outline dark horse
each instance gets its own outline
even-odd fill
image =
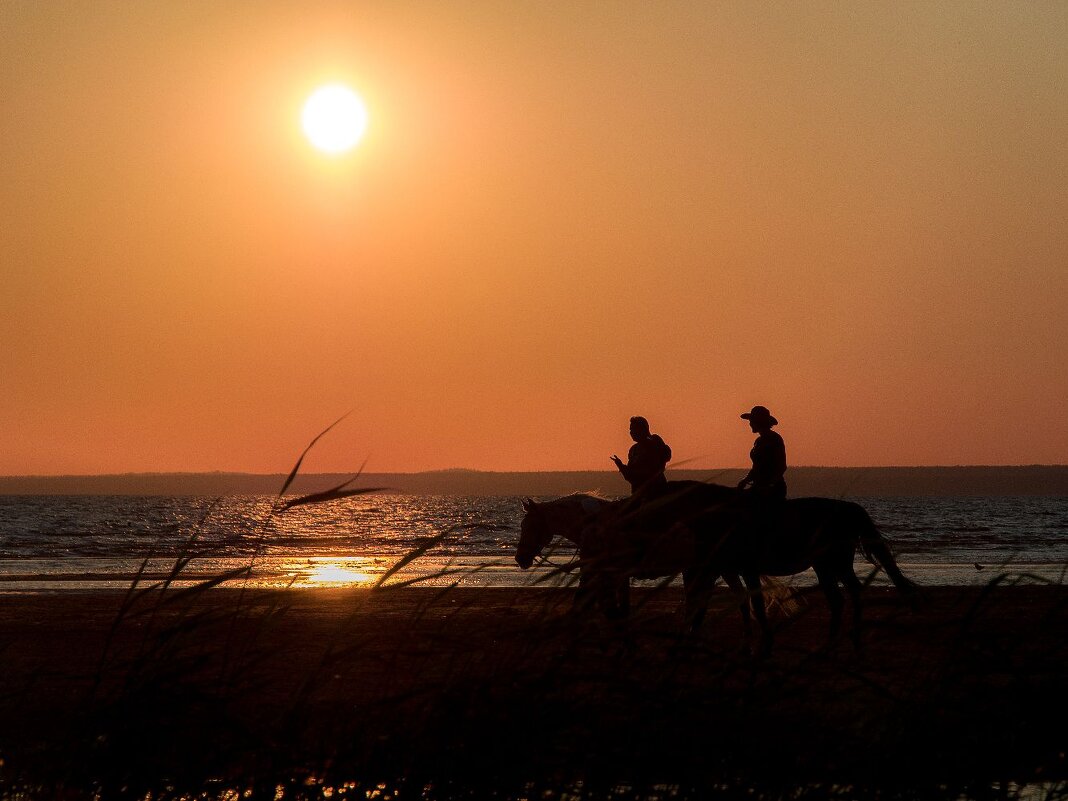
[[[640,504],[632,500],[611,501],[590,494],[572,494],[543,504],[525,499],[520,539],[515,558],[521,568],[526,570],[557,535],[580,546],[579,585],[575,603],[580,609],[588,600],[598,600],[609,617],[623,617],[629,612],[629,578],[649,579],[677,575],[681,570],[677,565],[692,562],[696,553],[693,531],[688,527],[711,508],[736,501],[737,494],[735,489],[696,481],[669,482],[666,490]],[[734,574],[723,574],[724,580],[740,598],[744,626],[749,630],[749,600],[739,577]],[[621,530],[624,536],[614,536]]]
[[[670,491],[640,506],[629,501],[608,502],[577,495],[544,504],[527,503],[516,560],[526,568],[557,533],[580,544],[581,588],[594,593],[608,612],[619,612],[621,589],[631,577],[646,578],[682,574],[685,582],[686,616],[692,630],[704,619],[710,592],[720,576],[737,587],[736,577],[741,575],[751,597],[753,612],[761,625],[766,651],[771,641],[759,576],[788,576],[813,568],[831,609],[830,636],[833,641],[839,633],[844,602],[838,583],[844,584],[853,603],[853,641],[859,644],[861,583],[854,572],[853,559],[858,547],[867,560],[883,568],[900,592],[911,593],[915,587],[899,570],[888,546],[863,507],[851,502],[821,498],[805,498],[788,500],[770,515],[757,513],[730,488],[699,482],[669,482]],[[743,605],[743,615],[748,615],[748,604]]]

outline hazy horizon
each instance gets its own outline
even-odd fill
[[[435,473],[552,474],[583,473],[600,473],[616,475],[615,469],[593,468],[526,470],[492,470],[464,467],[446,467],[440,468],[397,470],[346,469],[304,472],[299,473],[304,477],[325,476],[377,475],[417,475]],[[170,471],[132,470],[92,473],[16,473],[0,474],[0,479],[129,476],[151,475],[170,476],[192,475],[197,476],[227,475],[267,477],[286,476],[289,471],[280,469],[276,471],[215,470],[176,470]],[[1067,463],[1000,464],[886,465],[791,465],[788,470],[829,470],[852,471],[875,470],[947,470],[992,469],[1068,468]],[[747,471],[749,466],[740,464],[731,466],[667,468],[669,472],[686,472]]]
[[[793,467],[787,474],[791,496],[988,496],[1068,496],[1068,466],[853,467]],[[389,493],[439,495],[549,496],[592,491],[610,495],[627,495],[631,489],[616,471],[519,471],[507,472],[451,469],[402,473],[369,472],[362,475],[356,486],[384,488]],[[282,485],[285,473],[207,473],[133,473],[80,476],[0,476],[0,495],[274,495]],[[669,480],[702,480],[732,486],[745,474],[745,467],[700,470],[668,470]],[[350,477],[351,473],[309,473],[299,475],[289,488],[289,493],[319,492]]]
[[[687,465],[745,464],[754,437],[738,414],[762,403],[778,418],[791,465],[1063,464],[1068,461],[1068,314],[1068,147],[1068,4],[941,3],[745,5],[574,2],[566,4],[313,2],[92,4],[57,1],[0,4],[0,256],[5,287],[0,296],[0,474],[103,474],[117,472],[285,471],[314,435],[349,408],[353,414],[316,445],[304,468],[319,473],[366,463],[378,470],[611,470],[609,455],[628,451],[627,418],[643,414]],[[342,82],[362,97],[369,117],[364,138],[347,154],[325,155],[302,132],[301,107],[315,89]]]

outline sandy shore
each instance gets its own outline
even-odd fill
[[[520,798],[534,787],[558,791],[582,779],[585,788],[670,784],[704,797],[714,788],[856,785],[863,787],[976,787],[1003,780],[1055,782],[1067,779],[1068,590],[1062,587],[930,588],[917,608],[903,604],[893,590],[870,588],[865,595],[864,649],[858,655],[846,641],[828,653],[824,647],[828,614],[821,595],[806,593],[789,616],[775,609],[776,646],[770,659],[753,659],[744,646],[738,613],[723,595],[699,637],[681,638],[678,590],[641,591],[633,619],[623,626],[569,614],[570,592],[561,590],[473,589],[306,590],[241,593],[229,590],[142,596],[120,616],[123,593],[65,593],[0,596],[0,649],[5,684],[0,702],[0,775],[6,785],[44,788],[58,781],[71,798],[94,787],[121,795],[164,788],[247,787],[272,796],[281,783],[292,798],[310,791],[309,776],[338,788],[346,782],[430,785],[444,798],[456,787],[492,787]]]

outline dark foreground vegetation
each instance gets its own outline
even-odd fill
[[[825,651],[827,608],[821,597],[802,597],[789,616],[778,610],[776,648],[770,659],[753,659],[743,647],[738,613],[724,594],[700,637],[681,638],[677,589],[642,590],[632,622],[622,625],[569,615],[570,592],[561,590],[432,588],[261,591],[156,589],[136,597],[102,593],[5,596],[0,603],[0,651],[4,680],[0,705],[0,784],[6,797],[45,798],[681,798],[1051,798],[1068,796],[1067,673],[1068,591],[1062,586],[993,584],[986,588],[928,588],[919,608],[902,605],[893,591],[868,588],[863,653],[847,644]]]

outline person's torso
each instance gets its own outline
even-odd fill
[[[652,435],[635,443],[630,449],[628,456],[628,467],[635,483],[640,483],[655,478],[663,473],[667,463],[670,459],[670,449],[658,435]]]
[[[781,482],[787,466],[784,441],[780,435],[772,430],[760,435],[754,444],[750,454],[755,472],[754,481],[761,483]]]

